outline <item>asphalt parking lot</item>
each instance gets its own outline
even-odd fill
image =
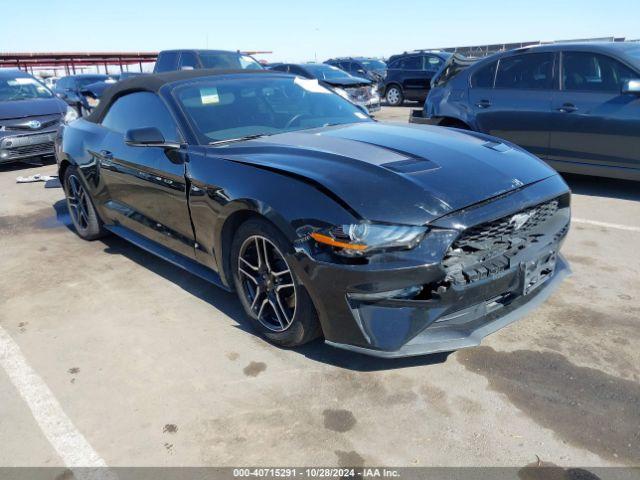
[[[239,302],[233,296],[114,237],[92,242],[82,241],[71,231],[61,188],[45,189],[42,183],[15,184],[17,175],[55,174],[55,164],[38,167],[23,165],[0,166],[0,466],[59,466],[88,458],[111,466],[364,465],[415,466],[523,466],[540,460],[564,466],[640,465],[640,187],[630,182],[574,176],[566,177],[572,189],[574,222],[563,250],[574,273],[541,309],[486,339],[483,346],[445,355],[385,361],[333,349],[318,342],[297,350],[280,350],[248,332]],[[406,121],[410,108],[384,108],[377,118]]]

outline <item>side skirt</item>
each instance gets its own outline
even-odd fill
[[[212,283],[218,287],[230,292],[233,290],[223,284],[218,274],[212,270],[178,253],[127,228],[120,225],[104,225],[105,229],[150,253],[155,255],[172,264],[185,270],[190,273],[199,277],[208,282]]]

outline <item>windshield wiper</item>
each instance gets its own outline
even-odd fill
[[[243,141],[255,139],[265,137],[271,135],[269,134],[263,133],[261,134],[256,134],[250,135],[234,138],[209,142],[208,145],[218,145],[223,144]]]

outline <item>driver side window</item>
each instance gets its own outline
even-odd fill
[[[116,100],[111,106],[102,121],[103,126],[113,131],[123,134],[128,130],[136,128],[153,127],[158,128],[162,133],[166,141],[173,142],[180,142],[180,135],[176,123],[164,104],[155,93],[147,92],[139,92],[126,95]]]

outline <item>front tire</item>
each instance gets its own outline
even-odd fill
[[[105,236],[107,233],[103,226],[102,222],[98,216],[89,194],[80,176],[76,166],[72,165],[66,169],[64,176],[64,189],[69,213],[77,234],[82,238],[86,240],[94,240]]]
[[[321,330],[315,309],[309,295],[286,260],[286,254],[292,251],[291,245],[282,234],[270,223],[261,219],[251,219],[240,226],[234,238],[231,249],[231,265],[235,287],[243,307],[253,328],[270,342],[283,347],[295,347],[309,342],[321,335]]]
[[[399,106],[403,104],[404,100],[404,96],[402,91],[400,87],[396,85],[391,85],[387,90],[385,97],[388,105],[393,106]]]

